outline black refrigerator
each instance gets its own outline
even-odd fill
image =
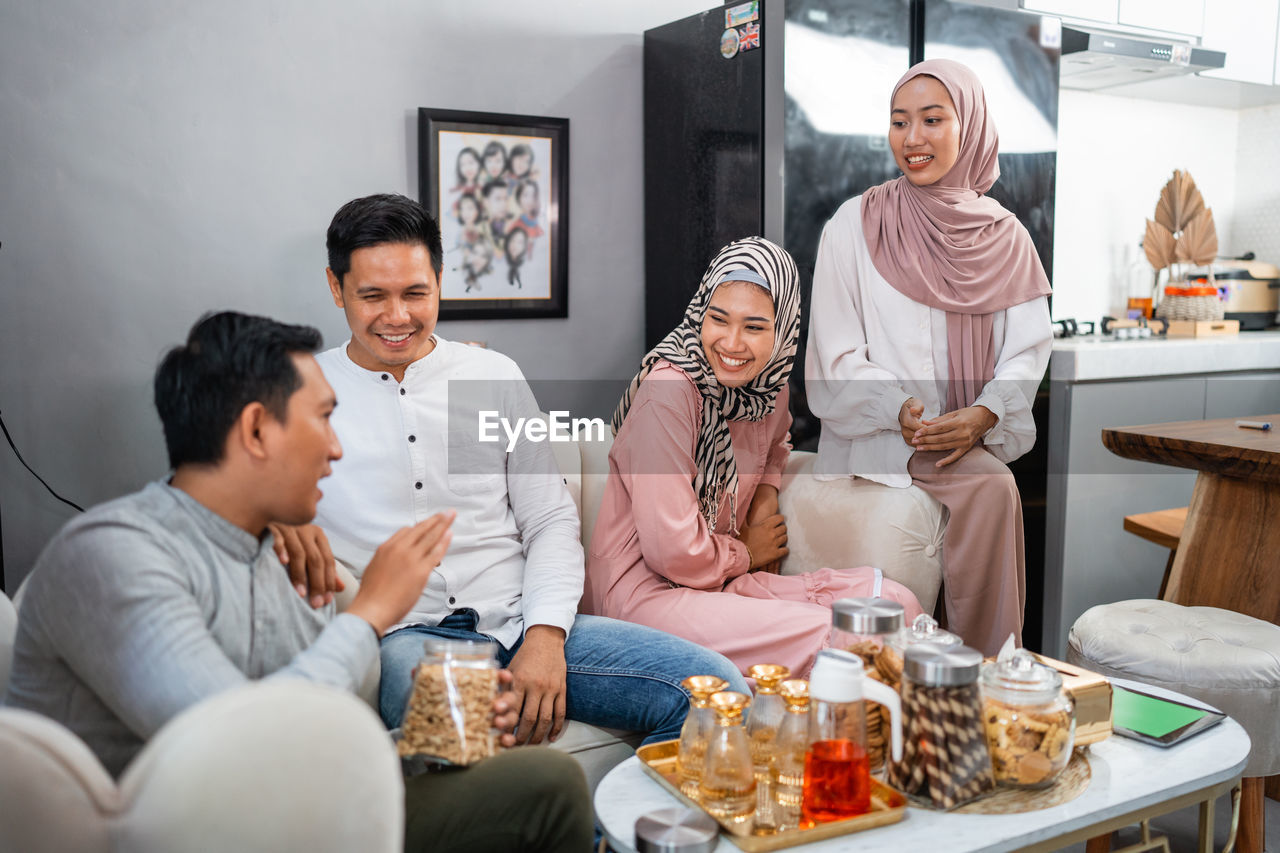
[[[798,361],[791,380],[792,438],[796,448],[815,450],[820,427],[805,403],[803,368],[813,267],[822,227],[844,200],[900,173],[887,146],[889,97],[893,84],[915,61],[948,57],[968,64],[981,78],[1000,138],[1000,178],[988,194],[1013,211],[1030,232],[1046,272],[1052,275],[1053,228],[1061,26],[1056,17],[945,0],[760,0],[730,3],[644,33],[645,339],[650,348],[677,324],[711,257],[730,240],[759,233],[789,249],[800,270],[803,313]],[[1024,638],[1034,648],[1040,635],[1046,461],[1041,443],[1012,467],[1022,492],[1027,543],[1028,607]],[[1047,392],[1034,409],[1043,436]]]
[[[1058,19],[1023,12],[937,0],[758,0],[729,4],[646,31],[644,41],[645,270],[645,341],[650,348],[677,324],[707,264],[721,246],[739,237],[760,234],[788,248],[800,268],[803,302],[800,363],[791,380],[795,446],[815,448],[819,428],[804,402],[802,365],[813,264],[822,227],[843,201],[900,173],[887,146],[888,100],[892,85],[912,63],[929,58],[954,58],[972,67],[982,79],[1001,140],[1001,177],[989,194],[1014,212],[1030,232],[1047,272],[1052,272],[1052,251],[1060,31]]]

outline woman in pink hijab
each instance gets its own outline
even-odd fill
[[[1007,464],[1031,449],[1036,435],[1030,406],[1049,359],[1052,337],[1047,298],[1050,288],[1027,231],[1010,212],[985,194],[999,177],[997,134],[980,83],[970,69],[950,60],[931,60],[913,66],[898,82],[891,97],[889,143],[902,175],[844,203],[824,228],[815,268],[806,372],[808,403],[823,422],[816,473],[825,479],[859,476],[894,487],[921,486],[950,510],[943,546],[944,602],[948,626],[970,645],[992,655],[1011,632],[1020,640],[1025,600],[1025,568],[1021,504]]]

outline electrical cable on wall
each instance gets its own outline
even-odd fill
[[[1,416],[0,417],[0,430],[19,461],[48,491],[56,499],[80,512],[84,511],[83,507],[61,496],[27,463],[18,450]],[[3,540],[2,525],[0,525],[0,588],[4,587],[5,577],[3,551]]]

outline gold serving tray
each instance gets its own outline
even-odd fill
[[[818,824],[810,829],[800,829],[761,835],[736,835],[722,823],[725,837],[741,849],[749,853],[778,850],[893,823],[902,820],[905,815],[907,804],[903,794],[872,777],[872,810],[866,814],[844,820]],[[643,770],[673,795],[690,807],[701,808],[699,804],[683,795],[679,789],[676,772],[677,740],[669,740],[639,747],[636,752]]]

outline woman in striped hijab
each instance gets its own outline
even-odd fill
[[[798,676],[806,676],[816,655],[827,643],[833,599],[878,593],[903,602],[910,618],[921,610],[912,593],[868,567],[783,576],[776,574],[787,551],[786,520],[779,514],[777,492],[790,449],[787,382],[794,362],[799,326],[798,273],[789,253],[763,238],[750,237],[727,245],[712,261],[680,324],[646,355],[618,405],[613,421],[616,438],[610,453],[610,474],[590,546],[584,608],[590,612],[644,624],[684,637],[728,656],[741,670],[761,661],[784,663]]]

